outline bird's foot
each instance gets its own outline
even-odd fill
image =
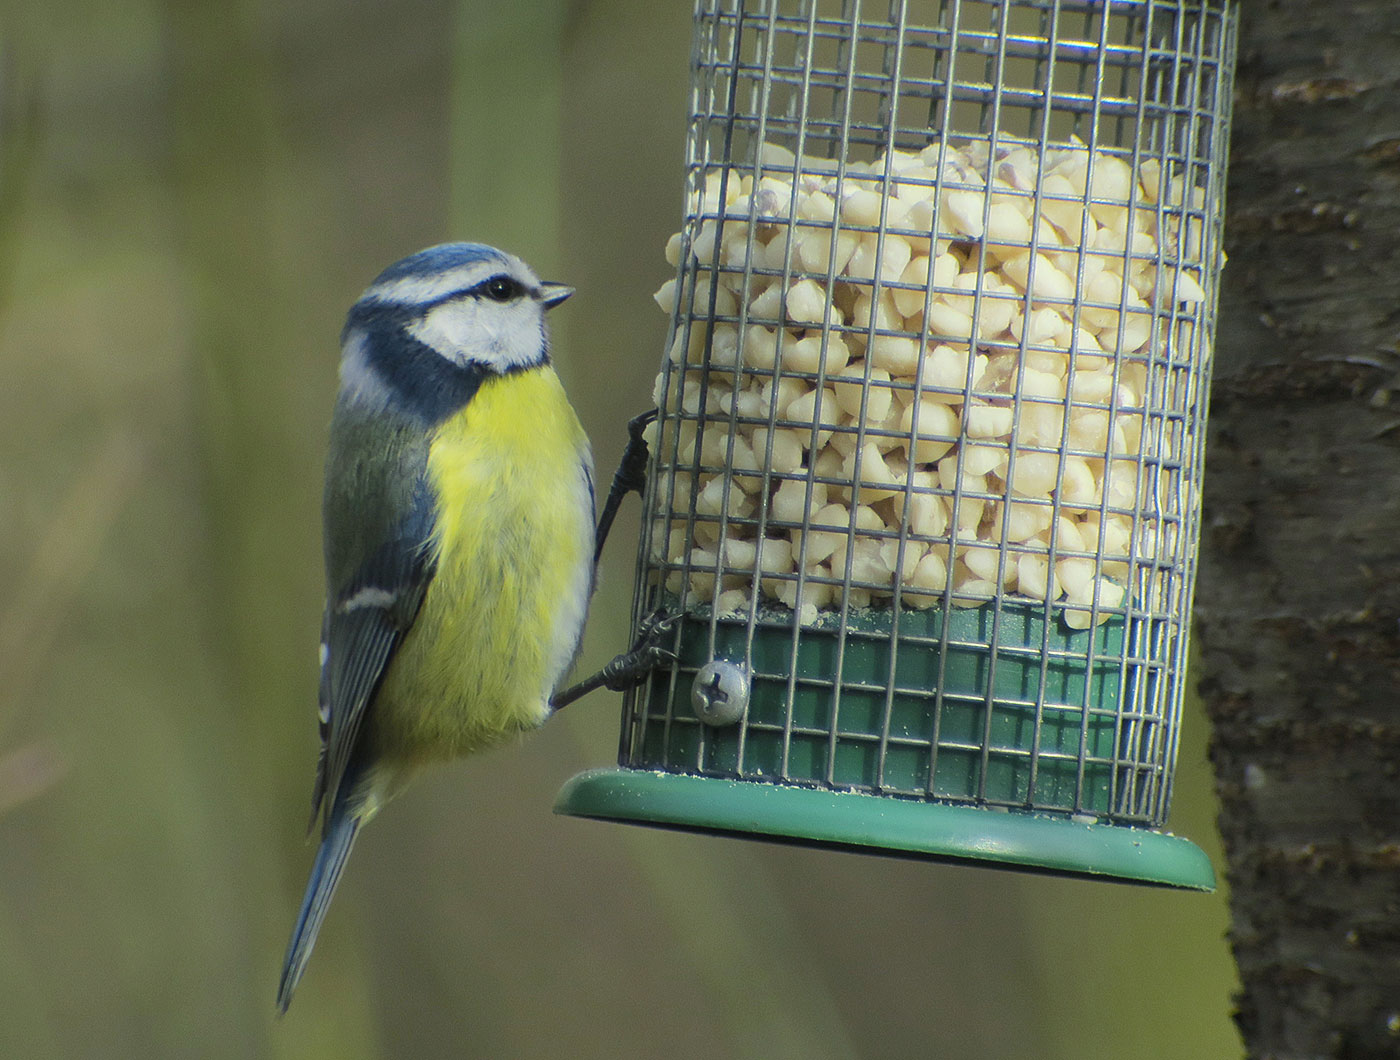
[[[630,650],[617,656],[602,668],[603,685],[613,691],[624,691],[638,685],[655,669],[678,661],[674,651],[661,645],[659,641],[670,632],[682,617],[680,613],[667,613],[658,609],[642,619],[638,633]]]
[[[595,674],[555,694],[550,703],[552,710],[559,710],[591,691],[601,687],[614,691],[624,691],[639,685],[653,670],[677,660],[676,653],[660,644],[659,640],[674,628],[682,615],[656,611],[644,618],[631,649],[618,655]]]
[[[659,409],[651,409],[632,418],[628,423],[628,442],[615,476],[615,489],[621,487],[624,492],[642,492],[646,484],[648,462],[650,457],[649,448],[644,436],[644,430],[658,417]]]

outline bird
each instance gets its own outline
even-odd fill
[[[324,556],[327,586],[320,652],[319,747],[310,827],[321,824],[320,843],[284,961],[276,1000],[280,1014],[288,1009],[359,831],[421,766],[463,756],[539,727],[553,712],[551,698],[577,654],[595,578],[594,463],[589,441],[552,365],[546,313],[574,293],[567,285],[542,281],[520,258],[481,243],[453,242],[424,249],[384,269],[351,307],[342,334],[338,392],[331,421],[323,501]]]

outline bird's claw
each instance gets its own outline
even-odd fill
[[[662,666],[675,663],[678,657],[675,652],[656,642],[674,627],[683,615],[656,611],[645,617],[639,624],[639,632],[630,650],[617,656],[592,676],[556,693],[550,700],[552,710],[558,710],[601,686],[613,691],[625,691],[638,685],[653,671]]]
[[[639,624],[639,630],[630,650],[617,656],[602,669],[604,686],[613,691],[624,691],[639,685],[654,669],[677,662],[677,653],[656,642],[671,631],[684,615],[657,610],[644,617]]]
[[[644,437],[645,430],[658,416],[660,410],[653,408],[632,418],[627,425],[629,441],[616,474],[616,482],[627,491],[643,492],[647,479],[647,467],[650,457],[649,447]]]

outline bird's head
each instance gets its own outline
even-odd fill
[[[521,259],[481,243],[449,243],[425,249],[385,268],[350,310],[343,337],[342,386],[364,399],[379,402],[391,395],[433,408],[414,409],[432,418],[437,405],[468,382],[472,391],[484,377],[535,367],[548,361],[548,334],[544,312],[568,298],[574,290],[562,284],[542,282]]]

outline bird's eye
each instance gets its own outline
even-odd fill
[[[521,292],[521,288],[517,281],[505,275],[499,275],[489,278],[483,285],[482,289],[486,296],[497,302],[507,302],[518,296]]]

